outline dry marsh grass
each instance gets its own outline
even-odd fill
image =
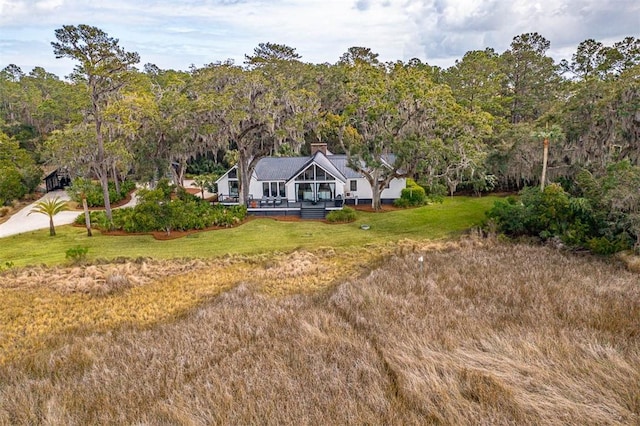
[[[291,253],[276,253],[203,260],[182,260],[164,261],[141,258],[130,261],[122,259],[116,263],[65,267],[51,267],[41,266],[13,269],[0,274],[0,325],[0,363],[47,347],[49,340],[56,340],[59,334],[67,334],[79,329],[84,332],[109,330],[128,325],[145,327],[180,316],[212,297],[241,283],[247,283],[257,290],[272,295],[282,295],[313,292],[333,285],[341,279],[361,273],[373,259],[380,259],[380,251],[389,250],[384,245],[376,249],[355,254],[348,250],[338,253],[331,249],[321,249],[317,252],[299,251]]]
[[[162,289],[183,278],[134,287],[88,301],[111,300],[114,306],[135,290],[161,294],[154,302],[166,308],[180,292],[204,291],[217,296],[197,303],[180,315],[151,323],[59,334],[45,349],[0,364],[0,424],[454,424],[569,424],[627,425],[640,423],[640,285],[638,275],[591,256],[578,257],[547,248],[473,242],[426,244],[405,241],[382,261],[379,248],[365,251],[371,267],[365,275],[355,253],[305,252],[229,260],[216,273],[204,267],[200,280],[165,294]],[[214,292],[211,286],[223,276],[234,277]],[[323,286],[306,276],[330,276]],[[300,291],[305,286],[318,284],[316,291]],[[420,269],[417,256],[424,256],[424,267]],[[77,293],[57,293],[62,297],[75,297]],[[285,262],[286,257],[296,261],[297,267]],[[193,282],[196,275],[180,275]]]

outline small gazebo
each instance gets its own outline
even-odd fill
[[[71,180],[69,172],[66,168],[57,168],[47,174],[45,178],[46,192],[55,191],[53,190],[63,189],[71,184]]]

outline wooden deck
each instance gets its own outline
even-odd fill
[[[294,216],[311,219],[324,218],[329,211],[342,209],[344,203],[342,199],[334,200],[327,200],[314,202],[308,201],[292,201],[287,199],[273,198],[251,199],[248,208],[248,213],[257,216]],[[219,202],[224,205],[238,205],[237,198],[221,196]]]

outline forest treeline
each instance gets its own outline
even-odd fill
[[[557,63],[547,54],[551,42],[536,32],[517,35],[504,53],[490,48],[468,52],[446,70],[415,59],[383,63],[369,47],[351,47],[334,63],[314,64],[304,62],[294,47],[273,43],[260,43],[241,65],[228,60],[182,70],[160,69],[152,63],[139,67],[139,54],[126,51],[115,38],[92,26],[64,26],[55,31],[54,54],[77,61],[74,71],[64,80],[38,66],[27,74],[16,65],[8,65],[0,73],[0,204],[6,204],[34,189],[42,175],[42,166],[67,167],[72,175],[98,179],[102,183],[109,212],[107,183],[127,176],[150,182],[169,175],[179,184],[187,171],[201,175],[238,163],[241,203],[248,199],[248,180],[258,160],[267,155],[292,155],[308,153],[311,142],[326,142],[330,151],[347,154],[352,167],[363,173],[374,187],[374,207],[381,191],[393,177],[408,173],[432,195],[490,191],[515,191],[557,181],[568,195],[584,199],[588,188],[577,183],[615,179],[615,171],[625,170],[624,179],[617,179],[619,211],[626,218],[625,233],[639,238],[640,197],[638,193],[640,144],[640,40],[630,36],[609,46],[590,38],[579,44],[571,58]],[[543,144],[548,145],[548,164],[542,181]],[[604,209],[615,205],[611,195],[600,194]]]

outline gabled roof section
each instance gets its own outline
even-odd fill
[[[336,178],[344,183],[348,178],[334,165],[330,159],[332,156],[328,157],[318,150],[312,157],[306,157],[304,164],[300,167],[293,173],[290,176],[287,180],[288,181],[292,180],[312,164],[314,163]]]
[[[234,166],[227,170],[223,175],[218,178],[215,182],[217,184],[224,178],[228,176],[228,175],[232,170],[237,169],[237,165],[234,165]]]
[[[280,181],[289,182],[297,176],[312,164],[316,164],[330,174],[340,181],[345,182],[349,179],[358,179],[364,176],[348,166],[348,160],[347,156],[343,154],[335,155],[330,154],[326,155],[320,151],[310,157],[267,157],[263,158],[258,162],[254,171],[253,177],[259,181]],[[382,158],[387,167],[395,161],[395,157],[391,154]],[[215,182],[217,183],[230,173],[229,172],[238,166],[234,166]]]

